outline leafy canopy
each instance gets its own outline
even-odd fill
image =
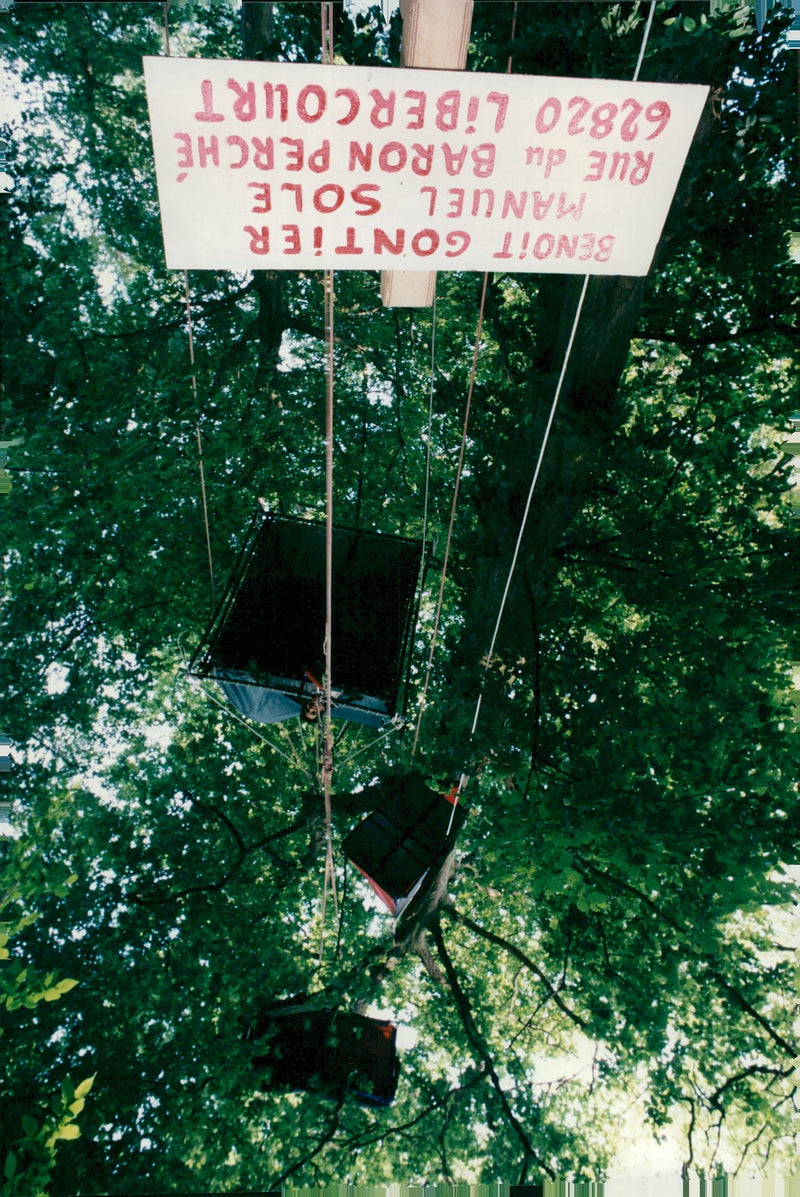
[[[637,1092],[648,1134],[674,1125],[688,1164],[734,1168],[792,1159],[796,1086],[791,943],[776,940],[774,913],[792,901],[788,869],[797,864],[797,725],[792,721],[787,663],[800,659],[787,462],[779,449],[798,399],[790,352],[797,274],[787,259],[787,233],[797,226],[792,74],[777,15],[758,37],[741,9],[659,3],[641,77],[710,83],[713,91],[650,279],[593,279],[494,654],[487,653],[581,280],[500,273],[489,279],[461,498],[415,766],[441,786],[466,769],[469,820],[427,900],[394,930],[337,854],[340,924],[329,900],[320,962],[324,827],[313,728],[270,727],[278,753],[184,674],[211,609],[196,445],[201,432],[216,585],[226,579],[257,497],[282,513],[320,513],[324,506],[324,319],[320,276],[196,272],[189,278],[199,401],[191,385],[182,276],[164,269],[140,56],[164,52],[160,5],[17,5],[4,19],[4,45],[18,97],[4,243],[5,310],[2,430],[13,488],[3,495],[3,730],[16,744],[11,775],[19,840],[0,845],[10,894],[35,874],[37,920],[17,925],[4,975],[44,995],[79,980],[63,1000],[6,1005],[7,1100],[33,1119],[60,1092],[79,1124],[64,1121],[51,1192],[214,1191],[303,1183],[602,1176],[622,1145],[620,1111]],[[474,275],[440,275],[435,312],[382,310],[377,276],[352,272],[335,278],[335,515],[340,523],[421,536],[428,451],[431,552],[410,671],[409,713],[415,717],[431,638],[481,287]],[[258,1017],[277,1000],[304,992],[344,1009],[388,1009],[412,1029],[395,1106],[378,1112],[319,1093],[277,1094],[252,1067]],[[520,5],[512,42],[512,3],[476,4],[470,67],[543,74],[630,77],[638,54],[645,12],[618,4]],[[318,59],[317,4],[252,5],[245,29],[229,4],[184,4],[169,11],[173,54]],[[381,741],[350,727],[336,747],[333,842],[362,817],[357,788],[412,764],[411,728]],[[375,10],[337,20],[336,48],[347,62],[397,62],[400,32]],[[64,1075],[97,1076],[85,1110],[83,1086],[62,1090]],[[480,687],[484,695],[475,736],[469,734]]]

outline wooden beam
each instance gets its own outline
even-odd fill
[[[473,0],[401,0],[400,6],[403,23],[401,66],[434,69],[463,70],[466,64],[473,9]],[[432,305],[435,293],[436,273],[423,271],[383,271],[381,278],[381,298],[385,307],[427,307]]]
[[[384,307],[431,307],[435,298],[436,272],[416,271],[383,271],[381,275],[381,297]]]
[[[401,0],[400,8],[403,21],[403,37],[401,59],[401,66],[440,69],[461,70],[465,69],[473,11],[473,0]]]

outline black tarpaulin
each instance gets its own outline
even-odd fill
[[[359,794],[359,799],[375,801],[376,809],[344,838],[342,847],[346,855],[365,876],[381,899],[393,913],[398,915],[415,894],[431,866],[443,858],[452,845],[465,817],[462,806],[454,804],[454,794],[444,796],[429,790],[419,774],[411,774],[389,778]]]
[[[270,1036],[266,1053],[253,1059],[254,1068],[271,1070],[267,1088],[302,1090],[321,1089],[337,1093],[346,1089],[360,1100],[371,1104],[389,1105],[395,1096],[399,1072],[396,1050],[396,1026],[389,1022],[360,1015],[326,1010],[288,1011],[277,1009],[261,1019],[261,1030]]]
[[[304,712],[318,698],[325,667],[325,528],[322,524],[258,513],[254,518],[234,573],[209,629],[189,668],[192,675],[215,678],[235,707],[246,717],[262,722],[275,722]],[[421,557],[421,543],[396,536],[346,529],[333,529],[332,639],[333,717],[379,726],[395,713],[412,618]]]

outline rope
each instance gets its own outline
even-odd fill
[[[346,910],[347,882],[348,875],[347,868],[347,859],[345,855],[343,858],[343,865],[342,900],[340,909],[335,954],[336,959],[341,959],[341,943],[345,910]]]
[[[423,509],[422,546],[419,573],[414,610],[411,626],[411,645],[408,653],[402,705],[402,716],[405,721],[409,700],[414,656],[413,641],[418,626],[423,596],[425,589],[428,567],[428,525],[432,451],[432,420],[435,383],[436,323],[436,312],[437,302],[434,294],[431,322],[431,353],[429,377],[428,413],[426,433],[426,452]],[[434,536],[431,551],[435,551],[436,540]]]
[[[632,81],[638,81],[640,70],[642,65],[655,11],[656,4],[656,0],[651,0],[648,16],[636,66],[634,72]]]
[[[472,398],[473,398],[479,351],[482,332],[489,272],[484,273],[474,348],[465,411],[463,430],[459,453],[454,491],[445,549],[432,638],[422,692],[419,703],[419,711],[411,755],[412,761],[416,752],[437,641],[450,550],[463,468]]]
[[[229,705],[219,700],[212,691],[201,685],[200,689],[210,700],[227,714],[233,717],[291,765],[300,769],[313,782],[313,776],[303,764],[300,758],[295,754],[296,759],[286,753],[242,717]]]
[[[394,724],[374,740],[358,749],[347,757],[342,763],[343,766],[347,765],[362,753],[375,748],[380,742],[393,734],[403,726],[403,722],[399,721]]]
[[[535,489],[561,393],[579,322],[590,276],[586,274],[583,284],[561,370],[536,464],[518,534],[514,552],[505,585],[489,649],[485,659],[482,683],[491,665],[491,661],[512,580],[516,567],[520,549]],[[478,697],[475,713],[469,737],[474,736],[483,697],[482,690]]]
[[[512,72],[513,57],[513,44],[516,36],[516,32],[518,15],[518,0],[514,0],[514,6],[513,10],[511,31],[510,38],[510,52],[507,62],[506,73],[509,74]]]
[[[163,0],[163,21],[165,37],[165,52],[167,57],[171,56],[168,22],[168,14],[171,0]]]
[[[324,284],[325,330],[327,347],[326,359],[326,547],[325,579],[326,595],[325,641],[324,716],[322,766],[322,779],[324,796],[326,853],[321,918],[319,961],[323,960],[325,921],[328,891],[332,894],[334,909],[338,910],[332,843],[331,787],[333,766],[332,703],[332,610],[333,570],[333,376],[334,372],[333,349],[333,271],[325,271]]]
[[[183,270],[184,289],[192,389],[197,416],[196,433],[198,448],[198,460],[210,581],[212,608],[216,609],[216,597],[205,479],[202,441],[200,425],[200,411],[195,362],[193,327],[188,276],[188,270]],[[163,23],[165,42],[165,56],[171,57],[168,17],[171,0],[163,0],[162,5]]]
[[[212,608],[216,608],[215,586],[207,501],[204,471],[203,449],[199,419],[199,403],[195,362],[193,327],[188,277],[188,270],[183,270],[185,304],[187,317],[187,327],[192,389],[198,417],[196,427],[196,432],[198,447],[198,460],[208,561],[212,602]]]
[[[511,583],[516,567],[520,549],[533,497],[564,382],[581,315],[590,277],[586,275],[584,280],[549,415],[520,526],[514,552],[505,585],[489,649],[486,655],[481,684],[470,733],[470,740],[474,736],[481,709],[485,679],[490,666]],[[633,78],[636,82],[642,64],[655,10],[655,0],[651,0],[649,13]],[[448,830],[448,835],[461,791],[467,779],[462,772],[455,797]]]
[[[424,491],[423,512],[422,557],[420,582],[424,576],[427,539],[431,463],[432,419],[435,384],[436,319],[436,296],[434,295],[431,320],[431,353],[427,429],[426,433],[427,441]]]
[[[333,37],[333,0],[321,0],[320,6],[321,28],[321,61],[325,64],[333,65],[334,60]]]
[[[325,745],[324,770],[329,780],[332,767],[331,753],[332,745],[331,719],[332,715],[332,613],[333,561],[333,413],[334,405],[333,382],[334,365],[333,348],[333,271],[326,271],[324,281],[324,295],[326,347],[326,527],[325,600],[326,604],[324,653],[325,657],[324,697],[325,705]]]
[[[332,704],[332,601],[333,579],[333,480],[334,348],[334,276],[332,270],[326,270],[323,279],[326,352],[326,558],[325,570],[326,604],[324,653],[325,657],[323,750],[322,757],[322,780],[324,797],[326,853],[321,914],[319,961],[323,962],[325,921],[328,892],[332,894],[334,909],[338,914],[338,906],[332,844],[331,786],[333,765]],[[333,64],[333,5],[331,0],[321,0],[321,56],[324,63]]]
[[[429,377],[428,413],[426,433],[426,453],[423,510],[422,545],[420,565],[413,616],[411,622],[411,644],[408,652],[401,712],[404,721],[406,716],[410,693],[414,654],[413,641],[418,626],[423,594],[425,589],[428,566],[427,541],[428,537],[428,521],[432,450],[432,419],[435,382],[436,324],[436,313],[437,301],[434,293],[431,321],[431,355]],[[432,543],[434,552],[436,541],[435,536]]]
[[[303,721],[299,713],[295,720],[291,720],[281,721],[278,726],[281,734],[283,738],[288,745],[291,752],[305,772],[307,776],[313,776],[303,763],[305,757],[307,753],[306,745],[302,733],[302,725]],[[300,747],[296,744],[291,731],[291,725],[296,722],[300,743]]]
[[[419,703],[419,711],[411,753],[412,761],[416,753],[422,718],[424,711],[436,645],[450,548],[463,464],[471,403],[474,387],[483,322],[488,281],[488,272],[484,273],[476,334],[461,443],[452,505],[434,624],[434,628],[422,691]],[[507,62],[506,73],[511,74],[513,62],[513,43],[516,36],[518,13],[518,0],[514,1],[510,38],[511,48]],[[433,363],[431,372],[433,388]],[[459,783],[459,792],[463,779]]]

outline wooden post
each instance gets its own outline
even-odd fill
[[[464,70],[466,63],[473,9],[473,0],[401,0],[400,8],[403,21],[403,40],[400,66],[437,69]]]
[[[401,66],[434,69],[463,70],[466,63],[473,9],[473,0],[401,0],[400,6],[403,23]],[[381,297],[385,307],[427,307],[433,304],[437,273],[424,271],[383,271],[381,277]]]

